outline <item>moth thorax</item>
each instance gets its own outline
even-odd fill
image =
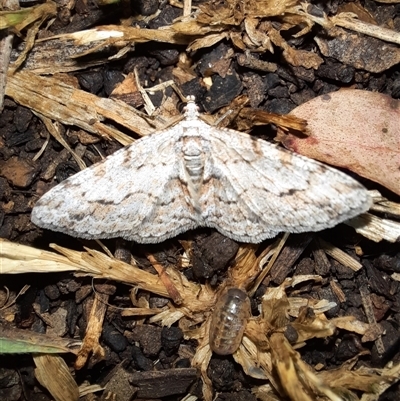
[[[204,154],[203,150],[200,143],[197,138],[187,138],[184,142],[182,147],[184,164],[187,172],[193,185],[197,186],[196,185],[202,182],[203,178],[204,166],[205,161]]]

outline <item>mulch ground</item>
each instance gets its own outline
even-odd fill
[[[114,97],[144,112],[145,101],[136,83],[148,88],[170,80],[175,81],[185,95],[195,95],[203,113],[213,114],[239,97],[246,96],[251,107],[278,114],[287,114],[297,106],[320,95],[348,87],[387,94],[396,99],[400,98],[400,80],[399,67],[384,60],[363,61],[364,69],[339,53],[323,54],[314,39],[325,40],[323,27],[315,24],[306,35],[295,37],[298,29],[281,30],[285,21],[277,15],[258,19],[271,24],[265,29],[244,27],[244,22],[225,26],[226,37],[214,43],[203,31],[196,38],[204,40],[196,51],[184,53],[188,44],[140,41],[123,56],[115,60],[105,58],[121,49],[114,43],[84,57],[85,69],[79,70],[76,65],[57,74],[77,88],[101,98]],[[118,400],[141,399],[181,400],[190,395],[203,399],[203,381],[198,371],[191,367],[198,343],[194,338],[185,338],[185,329],[176,321],[170,328],[150,321],[148,316],[125,316],[120,312],[133,306],[158,310],[175,304],[169,298],[140,289],[133,291],[130,284],[55,271],[44,274],[30,273],[1,275],[0,302],[0,326],[11,333],[16,329],[73,339],[83,339],[93,312],[96,294],[101,294],[105,310],[96,305],[100,318],[102,354],[88,355],[85,363],[77,369],[75,354],[67,354],[64,358],[77,384],[95,384],[108,389],[81,396],[87,400],[104,400],[113,393]],[[351,227],[341,225],[319,234],[319,238],[336,246],[362,264],[359,271],[351,270],[318,249],[319,240],[312,234],[290,235],[278,260],[251,300],[253,316],[257,316],[262,295],[268,288],[280,286],[287,278],[303,275],[318,275],[321,280],[303,282],[287,291],[288,296],[330,301],[337,305],[324,312],[327,320],[350,315],[367,324],[372,313],[380,329],[379,334],[368,341],[359,333],[338,329],[328,336],[309,339],[299,351],[302,360],[317,371],[341,369],[347,363],[349,371],[358,368],[379,369],[400,363],[400,285],[392,273],[400,273],[400,252],[398,243],[373,242],[356,233]],[[30,109],[6,95],[0,118],[0,238],[41,250],[50,250],[49,243],[55,243],[70,250],[83,251],[83,246],[103,251],[94,241],[84,241],[37,228],[30,221],[31,210],[39,195],[81,169],[68,150],[49,134],[49,126]],[[240,245],[208,229],[200,229],[155,245],[121,244],[114,240],[103,241],[109,250],[123,260],[134,263],[146,272],[162,275],[162,268],[173,265],[192,283],[208,284],[215,292],[226,282]],[[148,29],[170,26],[182,13],[182,9],[154,1],[114,4],[103,6],[78,1],[73,9],[59,5],[54,21],[42,36],[67,34],[102,25],[125,23]],[[0,354],[0,399],[6,401],[54,399],[35,377],[35,365],[30,353]],[[231,356],[212,355],[207,372],[218,400],[256,400],[252,391],[267,382],[245,374],[241,365]],[[123,145],[114,140],[107,140],[76,126],[61,124],[58,128],[66,143],[90,166]],[[400,31],[400,5],[368,1],[357,3],[334,0],[320,6],[327,15],[337,15],[342,6],[394,31]],[[269,28],[279,31],[286,44],[297,50],[303,50],[321,57],[322,63],[314,67],[290,64],[298,56],[286,57],[276,39],[266,46],[248,34],[258,29],[264,34]],[[179,101],[172,86],[148,95],[156,109],[165,106],[167,98],[175,106]],[[371,53],[380,51],[385,42],[353,32],[360,41],[353,42],[354,50],[369,43]],[[379,397],[379,401],[400,400],[397,378],[393,378],[394,383]],[[276,132],[276,125],[256,127],[253,132],[272,142]],[[378,189],[392,201],[399,201],[397,196],[374,183],[357,177],[369,189]],[[28,59],[21,69],[33,71],[47,63]],[[258,394],[259,399],[286,400],[290,397],[277,390],[273,399]],[[360,400],[364,391],[343,389],[343,393]],[[262,242],[254,254],[259,256],[274,240]],[[21,41],[16,35],[14,39],[14,61],[20,51]],[[139,138],[124,127],[113,124],[124,133]],[[135,71],[138,77],[128,83],[125,78]],[[274,48],[274,53],[259,50],[262,46]],[[56,64],[55,56],[48,49],[50,62]],[[154,268],[154,259],[161,265],[161,273]],[[238,35],[247,49],[238,47]],[[127,90],[113,91],[121,83]],[[320,394],[308,399],[328,399]],[[43,146],[44,150],[38,159],[33,159]],[[216,14],[208,17],[214,21],[218,18]],[[290,329],[284,334],[290,339]]]

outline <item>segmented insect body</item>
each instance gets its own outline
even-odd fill
[[[215,306],[211,319],[211,323],[209,335],[209,341],[212,351],[220,355],[228,355],[234,353],[238,348],[241,342],[247,321],[251,315],[251,311],[250,300],[245,292],[237,288],[229,288],[220,298]]]

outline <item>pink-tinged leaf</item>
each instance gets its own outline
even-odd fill
[[[284,137],[282,141],[285,147],[293,151],[317,160],[336,166],[343,167],[380,184],[400,195],[400,101],[383,94],[359,90],[342,90],[317,97],[293,110],[290,114],[306,120],[309,137],[301,138],[291,135]]]

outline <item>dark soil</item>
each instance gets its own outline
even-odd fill
[[[303,360],[312,366],[320,365],[331,370],[365,351],[357,364],[380,369],[389,362],[400,363],[400,283],[390,276],[400,272],[400,246],[383,241],[377,244],[358,235],[349,227],[342,225],[322,233],[322,237],[350,254],[364,265],[360,271],[354,272],[328,257],[321,262],[316,255],[311,236],[293,234],[283,252],[283,262],[278,262],[252,301],[256,303],[266,285],[277,286],[287,277],[300,274],[317,274],[323,277],[322,285],[305,284],[295,290],[313,297],[336,302],[337,306],[326,313],[328,317],[351,315],[367,322],[361,295],[368,293],[376,320],[384,331],[382,337],[384,352],[379,354],[374,341],[362,342],[359,334],[340,331],[328,339],[312,339],[300,352]],[[250,67],[248,61],[239,63],[236,58],[241,53],[227,40],[195,52],[192,59],[197,77],[180,87],[185,95],[194,95],[205,113],[213,113],[242,94],[248,94],[252,107],[284,115],[311,98],[347,87],[381,92],[396,98],[400,98],[400,75],[397,65],[380,73],[371,73],[326,57],[318,70],[293,67],[284,62],[278,49],[273,56],[253,55],[263,61],[277,63],[278,69],[273,73]],[[202,384],[199,374],[191,366],[191,359],[196,350],[196,341],[185,341],[181,330],[175,325],[167,329],[143,320],[122,317],[119,309],[110,308],[106,313],[101,340],[107,356],[101,361],[90,361],[83,369],[73,372],[79,386],[85,381],[114,389],[120,400],[143,399],[181,400],[188,392],[202,399]],[[69,154],[53,137],[38,161],[31,161],[45,141],[46,126],[29,110],[6,97],[4,108],[0,115],[0,159],[3,167],[0,173],[0,237],[17,243],[47,250],[49,242],[80,251],[88,243],[62,234],[39,229],[30,222],[30,213],[42,189],[52,186],[70,176],[80,170]],[[46,323],[37,314],[66,312],[57,334],[66,338],[83,338],[94,296],[92,278],[54,272],[47,274],[1,275],[0,297],[5,296],[5,289],[15,296],[25,284],[30,287],[17,298],[12,318],[6,326],[42,333],[46,333]],[[174,78],[171,70],[186,47],[149,42],[136,45],[135,51],[118,61],[110,61],[99,67],[71,73],[78,78],[80,88],[106,98],[127,73],[137,68],[140,82],[151,86]],[[226,272],[237,250],[237,244],[208,229],[180,235],[179,239],[194,239],[192,259],[184,274],[191,280],[209,283],[216,288],[226,277]],[[0,358],[0,399],[6,401],[20,401],[52,400],[51,395],[35,380],[33,360],[29,354],[2,354]],[[208,374],[218,395],[217,400],[235,401],[256,399],[250,390],[260,382],[247,376],[232,357],[213,356],[209,365]],[[74,10],[68,11],[73,19],[65,18],[65,9],[60,8],[58,17],[49,29],[54,33],[71,32],[115,22],[130,11],[122,5],[100,7],[78,1]],[[140,266],[155,273],[144,255],[151,252],[162,263],[175,264],[184,252],[176,238],[159,245],[128,245],[130,250]],[[94,283],[107,285],[108,303],[122,309],[131,307],[131,287],[122,283]],[[377,20],[393,21],[398,30],[400,25],[399,6],[366,1],[362,3]],[[231,74],[213,76],[213,87],[208,91],[199,81],[210,72],[208,66],[225,57],[231,51]],[[95,146],[107,156],[122,146],[112,142],[100,141],[87,145],[83,158],[89,166],[99,160]],[[148,25],[142,20],[141,27],[154,28],[170,24],[181,14],[181,9],[162,4],[160,15]],[[159,8],[158,1],[139,1],[131,4],[137,13],[148,16]],[[294,39],[289,43],[295,48],[317,49],[312,39],[315,31],[299,39]],[[395,383],[378,401],[392,401],[400,399],[400,387]],[[167,304],[167,299],[148,293],[149,307],[160,308]],[[73,126],[66,138],[72,149],[80,144],[80,137]],[[325,12],[334,14],[341,0],[333,0],[323,5]],[[274,137],[276,127],[270,126],[261,132],[268,141]],[[82,399],[99,400],[106,399],[106,393],[98,392]],[[346,298],[340,300],[330,284],[333,280]],[[156,107],[161,104],[162,94],[157,92],[151,99]],[[378,188],[391,200],[398,201],[398,197],[382,188]],[[116,249],[115,240],[106,240],[106,244],[112,252]],[[64,358],[73,370],[74,357],[70,354]],[[358,178],[370,189],[377,188],[376,184]],[[361,246],[363,255],[356,255],[354,246]],[[172,87],[165,90],[166,98],[172,94]],[[89,247],[100,249],[92,240]],[[133,388],[139,389],[135,396]]]

